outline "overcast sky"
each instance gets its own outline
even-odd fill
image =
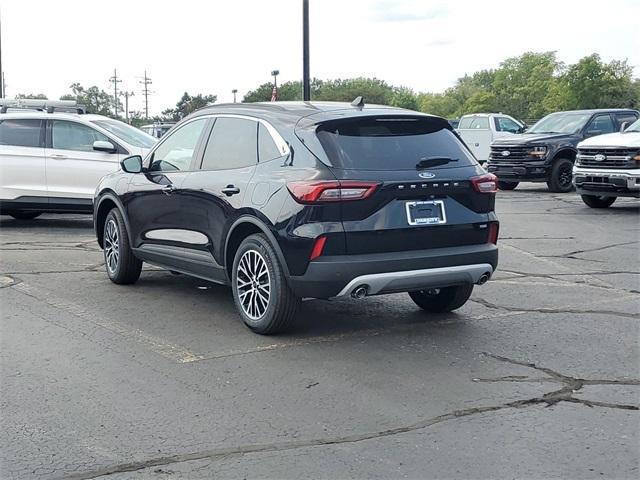
[[[280,69],[279,81],[301,79],[301,0],[144,0],[0,0],[3,69],[9,98],[18,93],[45,93],[53,100],[68,92],[71,82],[111,89],[108,80],[116,67],[122,80],[120,87],[136,92],[130,109],[143,108],[140,80],[145,70],[152,79],[150,105],[152,115],[174,105],[183,92],[217,94],[219,101],[231,101],[231,89],[238,88],[240,99],[246,91],[270,79],[270,70]],[[311,0],[311,74],[319,78],[375,77],[420,91],[440,92],[452,85],[458,77],[481,69],[497,67],[501,60],[530,51],[556,50],[561,61],[570,63],[596,51],[606,60],[626,58],[640,75],[640,0],[545,0],[525,1],[489,0],[482,1],[396,0]]]

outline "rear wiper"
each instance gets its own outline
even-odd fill
[[[416,165],[416,169],[424,168],[433,167],[447,164],[452,162],[456,162],[458,161],[457,157],[456,159],[448,157],[428,157],[426,158],[422,158]]]

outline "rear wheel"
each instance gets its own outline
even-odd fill
[[[449,312],[459,308],[464,305],[469,298],[473,290],[473,284],[466,284],[464,285],[447,287],[422,290],[421,291],[409,292],[409,295],[416,304],[425,311],[437,313]]]
[[[501,190],[514,190],[519,184],[519,182],[501,181],[499,179],[498,184],[498,188]]]
[[[232,285],[234,301],[237,309],[247,327],[256,333],[267,335],[284,331],[292,324],[301,303],[301,299],[295,295],[288,286],[284,272],[274,248],[264,234],[255,234],[246,238],[240,245],[235,255],[232,273]]]
[[[608,197],[588,195],[581,195],[583,202],[587,205],[592,208],[607,208],[615,202],[617,197]]]
[[[572,174],[573,164],[572,160],[565,158],[561,158],[555,162],[551,170],[550,176],[547,182],[548,187],[550,191],[558,193],[565,193],[570,191],[573,189],[572,180]]]
[[[30,220],[35,218],[41,215],[43,213],[42,212],[20,211],[16,212],[10,212],[9,215],[16,219],[21,220]]]
[[[135,257],[130,246],[125,223],[121,213],[116,207],[108,213],[105,223],[103,241],[103,250],[107,274],[111,281],[117,284],[131,284],[136,282],[140,275],[142,267],[142,261]]]

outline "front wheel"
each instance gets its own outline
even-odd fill
[[[23,211],[19,211],[17,212],[10,212],[9,215],[15,219],[22,220],[29,220],[34,219],[42,214],[40,213],[42,212]]]
[[[465,285],[428,289],[413,292],[409,292],[410,298],[422,309],[429,312],[440,313],[449,312],[459,308],[464,305],[469,298],[473,290],[473,284],[465,284]]]
[[[500,190],[514,190],[519,184],[519,182],[503,181],[499,180],[497,185]]]
[[[570,192],[573,188],[572,181],[572,174],[573,164],[572,160],[565,158],[561,158],[555,162],[551,170],[549,178],[547,182],[548,187],[551,192],[562,193]]]
[[[588,206],[592,208],[599,208],[597,209],[607,208],[615,202],[617,197],[608,197],[589,195],[581,195],[583,202]]]
[[[234,302],[239,313],[246,326],[256,333],[266,335],[278,333],[287,329],[293,322],[302,300],[295,295],[288,285],[282,266],[274,249],[266,236],[262,234],[255,234],[246,238],[239,247],[234,258],[232,274],[232,285]]]
[[[110,280],[117,284],[132,284],[136,282],[140,275],[142,267],[142,262],[134,256],[130,246],[125,223],[121,213],[116,207],[108,213],[104,226],[103,241],[103,250],[107,274]]]

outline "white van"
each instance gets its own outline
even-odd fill
[[[508,115],[497,113],[476,113],[462,116],[459,123],[457,130],[460,135],[466,144],[481,164],[488,160],[490,152],[490,145],[495,139],[523,132],[525,127],[523,123]]]

